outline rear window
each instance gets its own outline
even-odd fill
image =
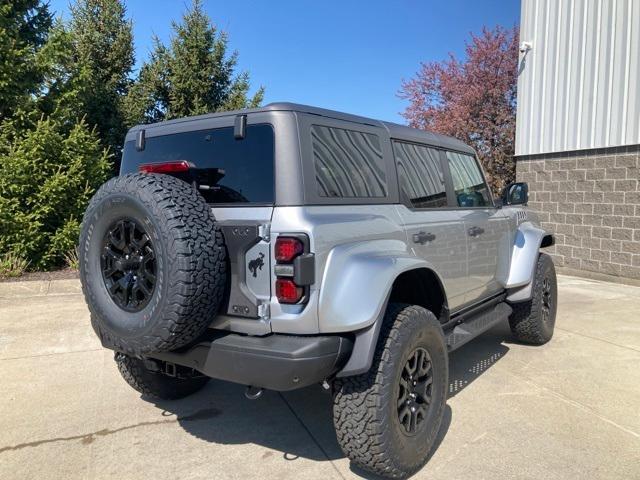
[[[208,203],[261,203],[270,204],[274,202],[274,136],[273,129],[269,124],[247,126],[245,139],[239,140],[234,139],[233,127],[195,131],[146,138],[144,151],[136,151],[134,141],[126,142],[123,154],[121,173],[137,172],[139,164],[184,160],[190,162],[197,168],[216,168],[224,170],[224,175],[211,190],[201,191]]]
[[[311,127],[317,194],[322,197],[343,198],[386,197],[386,177],[384,169],[383,156],[379,137],[373,134],[337,128],[315,125]]]

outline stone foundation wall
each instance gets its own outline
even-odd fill
[[[579,270],[640,280],[640,191],[639,186],[640,146],[516,157],[517,180],[529,183],[530,198],[529,207],[539,214],[543,227],[556,235],[556,245],[545,250],[552,255],[557,266]]]

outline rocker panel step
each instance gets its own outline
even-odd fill
[[[476,315],[466,320],[445,333],[447,347],[449,351],[454,351],[500,322],[507,320],[512,311],[511,307],[505,303],[500,303],[492,307],[490,307],[480,312]]]

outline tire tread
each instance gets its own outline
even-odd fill
[[[553,326],[551,332],[546,331],[543,324],[541,306],[542,302],[541,293],[543,288],[544,272],[545,268],[552,268],[554,280],[555,282],[555,271],[551,257],[541,252],[538,258],[535,274],[532,294],[532,298],[528,301],[511,304],[512,310],[509,320],[512,333],[518,341],[534,345],[541,345],[546,343],[551,339],[553,332]]]
[[[206,330],[222,302],[227,281],[226,250],[221,230],[217,228],[213,214],[202,196],[189,184],[181,180],[167,175],[151,174],[129,174],[114,178],[103,185],[93,197],[85,213],[81,238],[81,246],[88,233],[86,226],[101,204],[110,196],[116,194],[129,195],[142,204],[149,214],[157,220],[159,233],[168,253],[164,259],[169,272],[166,290],[168,296],[157,319],[157,324],[147,334],[134,338],[122,338],[112,333],[103,322],[101,309],[96,307],[95,294],[83,279],[85,269],[81,268],[83,291],[90,309],[92,326],[105,346],[134,355],[174,350],[193,342]],[[91,253],[81,248],[81,267]]]
[[[392,454],[393,450],[390,445],[391,437],[385,434],[390,420],[381,407],[387,403],[393,389],[389,387],[391,380],[384,375],[380,366],[383,362],[393,362],[402,352],[403,346],[401,342],[403,330],[414,331],[421,327],[421,320],[426,312],[431,320],[440,328],[435,316],[422,307],[404,304],[390,304],[385,315],[373,360],[372,366],[367,373],[351,377],[339,378],[334,381],[334,424],[339,444],[347,456],[361,468],[389,478],[404,478],[414,473],[423,466],[425,459],[419,459],[409,468],[401,464]],[[437,429],[442,418],[445,401],[439,407]],[[442,349],[447,353],[442,339]]]

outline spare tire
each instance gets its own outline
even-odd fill
[[[226,254],[222,233],[217,227],[210,208],[200,194],[190,184],[170,176],[157,174],[131,174],[111,179],[99,189],[92,199],[85,213],[81,229],[79,253],[82,288],[91,314],[91,324],[105,347],[136,356],[177,349],[191,343],[205,331],[223,302],[227,275]]]

